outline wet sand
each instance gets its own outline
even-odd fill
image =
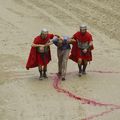
[[[41,81],[38,80],[39,74],[37,68],[27,71],[25,68],[26,61],[29,53],[30,47],[34,37],[38,35],[43,27],[47,28],[51,33],[62,35],[67,35],[72,36],[79,28],[79,23],[86,23],[88,26],[88,30],[93,34],[95,50],[93,52],[93,61],[88,67],[88,74],[79,78],[77,75],[77,65],[69,59],[68,65],[68,69],[67,80],[61,83],[61,87],[66,89],[79,96],[105,103],[110,103],[120,105],[120,73],[105,73],[93,72],[97,70],[104,71],[120,72],[120,33],[119,35],[120,27],[120,0],[112,0],[108,2],[107,0],[90,0],[92,1],[84,0],[67,0],[63,1],[57,0],[12,0],[8,0],[4,1],[0,0],[0,68],[0,120],[80,120],[91,115],[103,112],[104,111],[110,108],[101,107],[97,107],[86,105],[81,104],[81,102],[76,100],[56,91],[53,86],[52,73],[57,72],[57,64],[56,47],[51,45],[52,55],[52,60],[48,67],[48,74],[49,78],[45,80]],[[100,117],[93,119],[96,120],[120,120],[120,110],[115,110],[115,111]]]

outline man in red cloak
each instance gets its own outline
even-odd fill
[[[49,30],[44,29],[40,32],[42,33],[34,39],[30,52],[26,66],[26,68],[28,71],[30,67],[31,68],[38,67],[39,73],[40,71],[40,75],[39,79],[42,80],[43,76],[45,78],[47,78],[46,71],[47,73],[47,65],[51,60],[51,55],[50,48],[49,46],[45,46],[45,44],[49,42],[54,36],[53,34],[49,34],[48,31]]]
[[[92,36],[88,31],[87,33],[87,26],[85,25],[81,25],[80,27],[80,31],[76,32],[73,36],[73,39],[75,39],[75,43],[74,41],[72,49],[71,52],[71,54],[69,58],[73,60],[74,62],[78,63],[79,72],[79,76],[83,75],[81,74],[86,74],[86,68],[89,61],[92,61],[92,50],[94,49],[93,45],[93,41]]]

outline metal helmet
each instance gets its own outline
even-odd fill
[[[80,29],[84,29],[87,30],[87,25],[83,24],[81,26],[80,24]]]
[[[45,28],[44,27],[41,31],[41,34],[43,34],[49,31]]]

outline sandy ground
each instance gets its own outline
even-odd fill
[[[89,31],[93,34],[95,49],[93,53],[93,57],[94,61],[88,66],[88,70],[94,70],[115,71],[120,72],[120,14],[120,0],[62,0],[0,0],[0,67],[0,120],[80,120],[90,115],[104,111],[107,108],[101,107],[97,107],[82,105],[80,102],[66,96],[66,95],[59,93],[53,88],[52,83],[52,74],[49,73],[55,73],[57,70],[57,63],[56,50],[55,46],[51,46],[52,52],[52,61],[48,67],[49,80],[39,81],[38,78],[39,74],[37,69],[25,70],[25,64],[29,53],[30,47],[34,37],[38,35],[43,27],[47,28],[51,33],[62,35],[67,35],[72,36],[79,28],[79,23],[87,23]],[[88,72],[88,74],[79,78],[77,75],[77,65],[71,61],[69,61],[68,66],[68,73],[71,72],[73,73],[67,75],[67,80],[61,83],[62,87],[76,94],[76,95],[92,99],[102,102],[107,103],[111,103],[120,105],[120,74],[112,73],[103,73]],[[95,119],[96,120],[120,120],[120,110],[111,113]]]

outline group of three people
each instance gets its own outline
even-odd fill
[[[62,36],[51,34],[49,33],[47,29],[43,29],[41,30],[41,34],[35,38],[32,44],[32,45],[28,59],[26,66],[27,69],[37,67],[40,73],[40,75],[39,79],[42,80],[43,78],[47,78],[47,73],[46,75],[47,69],[47,65],[51,60],[51,58],[50,45],[55,44],[57,47],[58,65],[58,75],[61,76],[62,80],[65,80],[66,73],[67,67],[67,62],[69,58],[78,64],[79,72],[79,76],[83,75],[81,74],[86,74],[86,68],[89,61],[92,61],[92,50],[94,49],[93,45],[93,41],[92,36],[87,30],[87,26],[85,25],[80,25],[80,30],[74,34],[71,38],[67,36]],[[72,45],[72,51],[70,45],[71,43]],[[71,50],[71,54],[70,55],[70,50]]]

